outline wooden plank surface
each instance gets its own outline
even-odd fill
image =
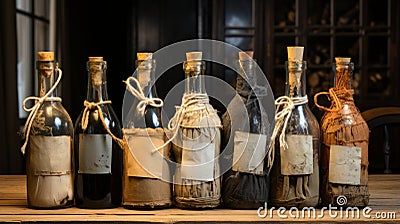
[[[325,210],[321,216],[321,210],[317,209],[311,213],[311,218],[308,218],[308,213],[306,210],[303,218],[301,209],[297,214],[295,209],[291,214],[288,210],[283,213],[278,214],[277,208],[271,213],[269,209],[266,218],[259,217],[256,209],[252,210],[235,210],[225,209],[201,210],[183,210],[175,208],[152,211],[153,210],[128,210],[121,207],[113,209],[95,209],[97,210],[72,208],[56,210],[34,210],[26,207],[26,195],[25,176],[11,175],[13,176],[0,176],[0,221],[21,223],[34,222],[111,222],[140,222],[163,223],[191,223],[195,222],[202,223],[243,223],[260,222],[265,223],[271,221],[291,223],[296,222],[313,222],[320,223],[353,222],[358,223],[363,222],[378,223],[376,222],[389,223],[400,223],[400,175],[370,175],[369,181],[370,197],[370,206],[371,210],[367,215],[371,217],[364,216],[361,208],[359,217],[354,213],[355,217],[351,218],[352,212],[349,210],[347,218],[345,209],[335,211],[330,214]],[[291,217],[290,214],[297,215],[299,217]],[[387,218],[380,218],[383,214]]]

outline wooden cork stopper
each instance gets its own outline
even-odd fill
[[[142,53],[137,53],[137,60],[141,61],[144,60],[151,60],[152,58],[153,53],[141,52]]]
[[[251,60],[249,59],[253,58],[253,51],[247,51],[245,52],[239,52],[239,60]]]
[[[346,57],[335,57],[335,61],[336,63],[340,63],[344,64],[342,63],[346,64],[350,63],[351,59],[352,58]]]
[[[39,52],[37,53],[38,55],[38,61],[54,61],[54,52]]]
[[[187,52],[186,55],[187,61],[202,60],[202,52]]]
[[[300,46],[289,46],[291,47],[287,47],[288,57],[288,61],[303,61],[303,57],[304,47]]]
[[[89,61],[92,62],[102,62],[103,61],[103,57],[89,57]]]

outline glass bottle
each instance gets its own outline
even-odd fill
[[[54,60],[54,52],[38,52],[38,59],[36,66],[38,72],[39,98],[32,97],[37,100],[35,106],[31,109],[31,113],[27,123],[29,128],[24,130],[30,134],[27,139],[26,165],[27,181],[27,200],[29,208],[46,209],[65,208],[73,205],[74,194],[73,183],[73,165],[72,161],[73,149],[72,141],[73,137],[73,124],[67,112],[61,104],[61,99],[57,95],[57,86],[61,79],[62,74]],[[39,99],[43,100],[42,104]],[[30,127],[29,122],[32,122]]]
[[[264,96],[256,95],[253,88],[256,88],[256,75],[254,72],[255,61],[251,59],[253,52],[239,52],[239,62],[238,60],[240,73],[237,77],[236,90],[247,110],[249,126],[248,130],[243,127],[238,127],[234,132],[234,145],[225,143],[233,152],[230,164],[237,162],[224,175],[222,186],[222,192],[223,202],[225,206],[230,208],[251,209],[256,209],[263,205],[268,201],[269,187],[269,178],[267,172],[267,157],[263,157],[267,149],[267,142],[266,127],[263,127],[261,122],[262,112],[260,107],[259,98]],[[228,110],[222,117],[224,128],[224,142],[231,136],[231,128],[236,125],[231,125],[231,121],[238,121],[244,118],[240,115],[228,114]],[[230,106],[235,107],[233,102]],[[263,159],[254,159],[256,158],[265,158]],[[246,77],[249,82],[244,79]]]
[[[116,137],[121,138],[122,136],[120,124],[108,98],[106,72],[107,64],[102,57],[90,57],[87,63],[88,81],[87,97],[84,104],[86,106],[77,119],[75,126],[75,173],[76,177],[75,184],[75,193],[76,206],[82,208],[108,208],[117,207],[121,204],[122,196],[122,151],[120,146],[108,133],[107,128]]]
[[[332,102],[330,108],[326,108],[319,106],[316,100],[316,105],[325,112],[321,120],[321,133],[322,137],[321,160],[321,197],[323,206],[329,204],[343,206],[367,206],[369,201],[368,182],[368,148],[369,130],[368,126],[355,105],[353,97],[354,92],[351,87],[351,81],[354,68],[354,64],[350,62],[351,58],[343,58],[337,57],[333,66],[333,71],[335,75],[335,86],[329,90],[329,93],[320,93],[319,95],[324,94],[329,95]],[[318,94],[315,98],[317,101]]]
[[[215,109],[209,103],[208,96],[205,91],[205,85],[203,76],[205,69],[205,63],[202,59],[202,52],[186,52],[187,61],[183,63],[183,68],[185,72],[185,91],[183,96],[181,105],[171,120],[175,123],[174,127],[177,135],[173,142],[172,146],[176,161],[178,164],[174,177],[174,198],[176,206],[180,208],[189,208],[193,209],[208,208],[216,208],[220,203],[221,191],[221,180],[219,172],[219,164],[216,158],[220,152],[220,144],[221,138],[220,134],[221,122]]]
[[[124,170],[123,193],[123,207],[130,209],[141,209],[164,208],[168,207],[172,205],[172,185],[167,181],[163,179],[164,174],[170,176],[169,168],[163,158],[169,156],[169,145],[161,150],[159,150],[160,154],[151,154],[152,150],[164,143],[164,132],[161,121],[161,111],[162,101],[158,98],[155,83],[155,79],[154,74],[156,65],[151,53],[137,53],[136,70],[136,77],[131,77],[126,81],[128,88],[135,88],[130,84],[135,80],[136,88],[140,88],[138,93],[143,92],[143,97],[152,101],[141,108],[139,104],[143,102],[139,95],[134,97],[130,111],[124,120],[124,135],[129,147],[124,149]],[[146,153],[144,157],[142,153]],[[136,157],[142,156],[140,159]]]
[[[319,161],[320,133],[319,124],[309,108],[307,102],[306,88],[305,84],[306,78],[306,63],[303,59],[303,47],[288,47],[288,60],[285,64],[286,70],[286,84],[285,95],[293,102],[293,106],[285,131],[284,129],[286,146],[280,143],[275,153],[275,161],[271,171],[271,186],[275,186],[271,189],[270,200],[270,204],[274,206],[293,207],[317,206],[319,199]]]

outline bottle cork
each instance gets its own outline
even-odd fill
[[[139,53],[137,53],[137,60],[141,61],[144,60],[151,60],[152,58],[153,53],[143,52]]]
[[[54,61],[54,52],[39,52],[37,53],[38,55],[38,61]]]
[[[92,62],[102,62],[103,61],[103,57],[89,57],[89,61]]]
[[[335,57],[335,62],[337,63],[341,63],[346,64],[350,63],[351,59],[352,58],[346,57]]]
[[[202,59],[202,52],[187,52],[186,55],[187,61],[203,60]]]
[[[253,58],[253,51],[248,51],[244,52],[239,52],[239,60],[249,60]]]
[[[303,57],[304,47],[300,46],[289,46],[291,47],[287,47],[288,57],[288,61],[303,61]]]

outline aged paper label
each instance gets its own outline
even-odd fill
[[[112,151],[112,138],[107,134],[79,134],[79,168],[78,173],[95,174],[104,174],[111,173]]]
[[[297,135],[289,134],[285,136],[288,147],[286,150],[281,147],[280,151],[281,161],[281,175],[303,175],[312,174],[313,170],[313,142],[312,135]]]
[[[361,165],[361,157],[362,151],[361,147],[335,145],[331,145],[330,149],[329,172],[329,182],[333,183],[344,184],[356,185],[360,185]]]
[[[30,165],[34,175],[41,175],[45,176],[58,175],[63,175],[71,173],[72,166],[71,161],[71,136],[31,136],[29,142],[30,140],[30,150],[29,154],[30,158]]]
[[[157,178],[161,179],[163,176],[163,167],[166,167],[167,165],[163,155],[164,153],[164,148],[153,152],[153,150],[160,146],[164,145],[164,132],[162,128],[156,129],[149,129],[151,128],[143,129],[138,128],[136,129],[125,129],[125,135],[130,150],[125,150],[126,155],[125,158],[127,159],[126,163],[127,175],[130,176],[152,178]]]
[[[255,134],[246,132],[236,131],[234,137],[234,148],[232,170],[237,171],[255,174],[263,175],[264,158],[266,153],[267,136],[262,134]]]

